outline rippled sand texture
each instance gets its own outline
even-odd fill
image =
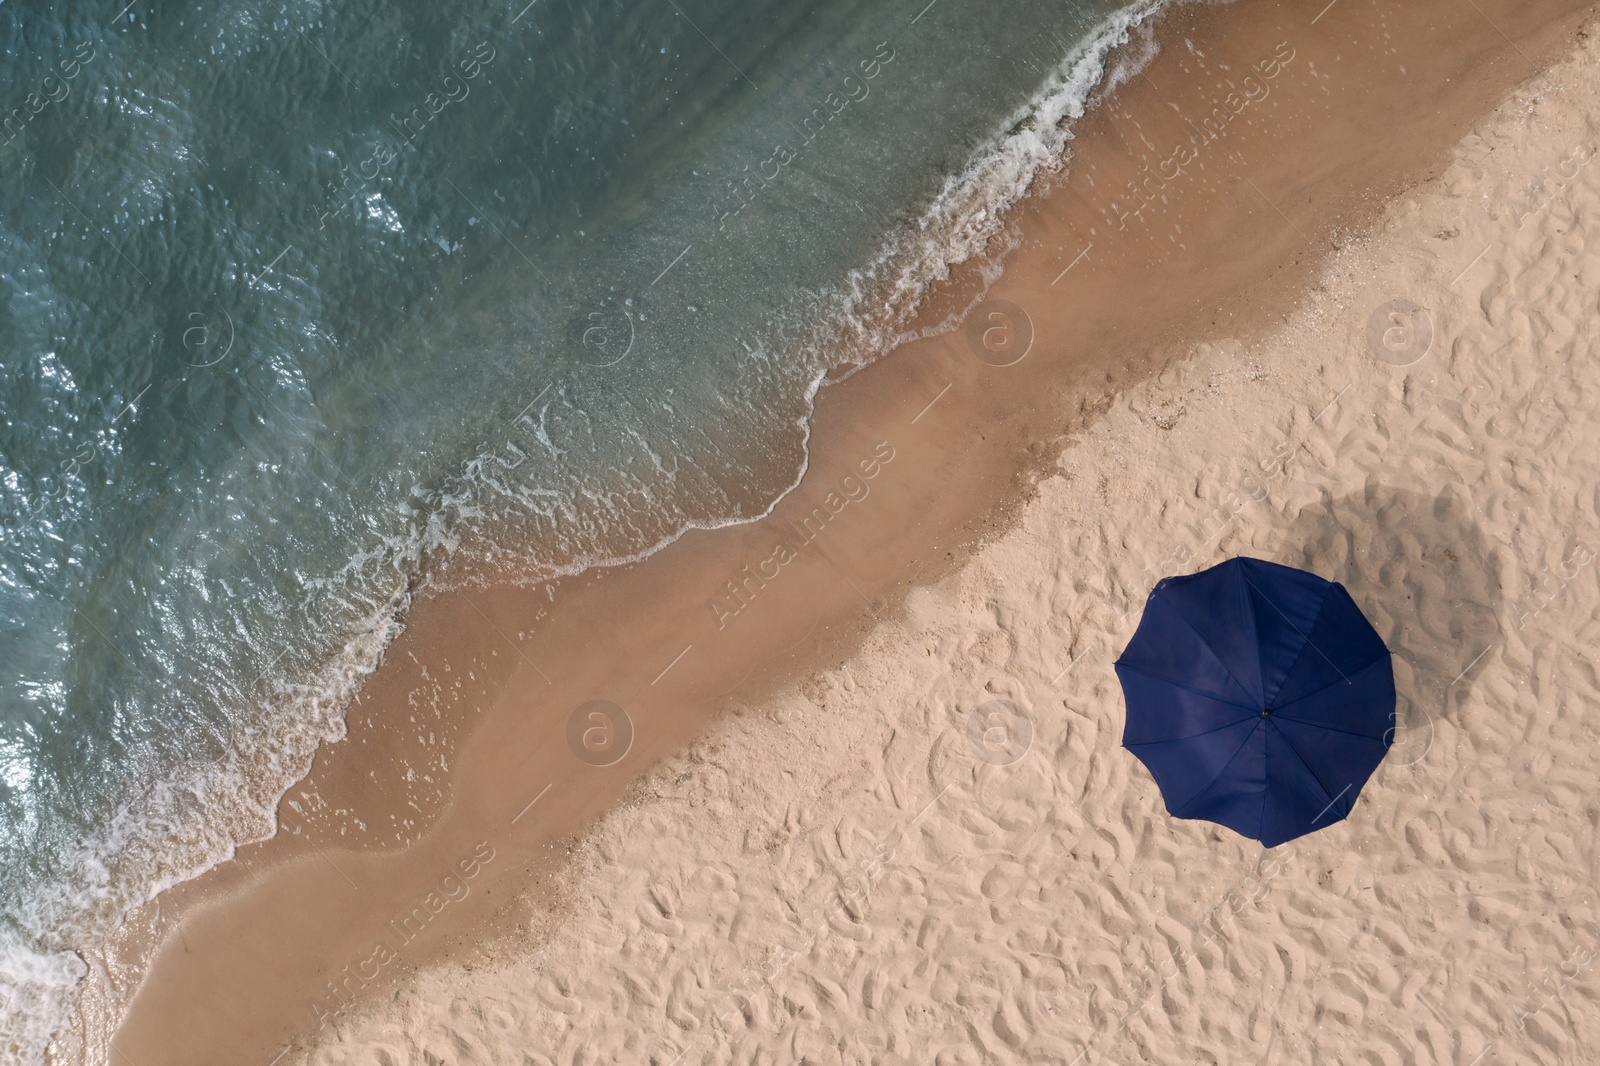
[[[1600,281],[1600,133],[1585,117],[1600,89],[1590,45],[1515,96],[1461,145],[1448,172],[1393,206],[1379,233],[1345,246],[1278,336],[1205,348],[1121,401],[1068,452],[1021,522],[954,578],[913,595],[905,620],[883,624],[861,656],[740,717],[666,767],[578,851],[570,921],[531,955],[501,944],[488,957],[418,977],[404,996],[364,1007],[285,1063],[1101,1062],[1590,1063],[1600,1047],[1600,909],[1596,896],[1597,605],[1600,601],[1600,374],[1591,347]],[[1393,650],[1401,700],[1395,747],[1346,823],[1267,853],[1221,828],[1168,818],[1149,776],[1119,744],[1124,704],[1110,668],[1154,580],[1244,552],[1304,567],[1345,583]]]

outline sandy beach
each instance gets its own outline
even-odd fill
[[[348,716],[348,733],[283,800],[279,834],[151,902],[91,964],[86,1058],[130,1063],[981,1062],[1588,1062],[1600,1037],[1593,652],[1600,377],[1588,348],[1600,271],[1586,237],[1600,200],[1591,112],[1600,81],[1581,3],[1239,3],[1177,7],[1154,26],[1161,54],[1136,71],[1143,43],[1126,48],[1122,83],[1078,124],[1071,160],[1015,213],[1009,246],[958,273],[925,314],[926,334],[821,394],[805,480],[760,522],[690,535],[644,562],[550,585],[466,586],[421,600]],[[1123,702],[1110,668],[1155,581],[1243,553],[1303,567],[1345,584],[1394,653],[1400,704],[1396,744],[1347,822],[1268,852],[1217,827],[1169,818],[1147,773],[1120,745]]]

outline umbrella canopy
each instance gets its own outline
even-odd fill
[[[1281,565],[1241,556],[1191,576],[1164,579],[1151,591],[1138,629],[1115,665],[1128,708],[1123,743],[1150,771],[1172,816],[1215,821],[1271,847],[1342,820],[1392,744],[1395,692],[1389,651],[1342,585]]]

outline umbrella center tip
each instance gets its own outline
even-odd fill
[[[1273,713],[1272,708],[1263,708],[1261,711],[1261,717],[1265,718],[1270,717]]]

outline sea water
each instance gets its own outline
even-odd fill
[[[1158,5],[1090,0],[535,0],[202,0],[193,4],[0,2],[0,945],[0,1057],[37,1062],[52,1034],[67,1049],[87,965],[75,951],[112,931],[126,910],[274,831],[273,806],[322,742],[341,736],[343,708],[397,631],[419,586],[513,572],[532,582],[650,553],[687,531],[763,514],[804,472],[810,407],[818,387],[890,348],[927,286],[1000,233],[1002,211],[1063,156],[1073,119],[1103,80],[1106,53]]]

